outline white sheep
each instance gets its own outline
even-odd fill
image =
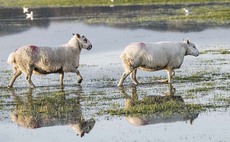
[[[40,47],[31,45],[27,46],[24,46],[18,49],[10,54],[7,61],[9,64],[13,64],[13,68],[14,72],[12,77],[10,80],[8,87],[12,87],[16,78],[23,73],[24,75],[25,73],[26,80],[28,84],[31,88],[34,88],[35,86],[31,80],[32,73],[33,74],[42,74],[59,73],[60,75],[60,85],[63,85],[64,72],[69,72],[76,73],[78,77],[78,83],[81,83],[83,79],[78,69],[77,69],[79,65],[80,53],[83,48],[89,50],[93,47],[90,41],[85,37],[78,34],[73,34],[72,38],[69,41],[69,42],[56,48],[44,47]]]
[[[137,69],[140,69],[146,71],[151,71],[166,70],[168,75],[168,83],[172,83],[171,77],[175,75],[174,69],[179,69],[184,59],[184,56],[189,55],[198,56],[199,52],[194,44],[189,41],[189,39],[186,40],[182,40],[184,41],[179,43],[171,42],[147,43],[137,42],[138,43],[133,43],[127,46],[121,54],[120,57],[122,60],[123,68],[124,66],[124,71],[122,75],[118,84],[118,86],[122,86],[123,83],[126,77],[130,74],[131,79],[137,86],[138,82],[136,78]]]

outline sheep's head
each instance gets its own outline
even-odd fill
[[[194,43],[190,42],[189,39],[187,39],[183,41],[186,45],[187,43],[187,48],[186,55],[191,55],[197,57],[199,54],[199,52]]]
[[[84,36],[80,36],[80,34],[73,34],[74,37],[75,35],[82,48],[89,50],[92,49],[92,45],[90,41]]]
[[[80,122],[76,124],[72,124],[71,126],[73,129],[77,134],[78,135],[80,135],[80,137],[83,137],[85,133],[89,133],[91,131],[95,124],[95,120],[92,118],[88,120],[86,120],[82,119],[81,122]]]

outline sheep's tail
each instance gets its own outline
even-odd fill
[[[124,59],[126,55],[123,51],[120,55],[120,59]]]
[[[122,53],[121,53],[120,57],[122,61],[123,65],[131,67],[135,66],[134,65],[134,60],[127,56],[125,52],[124,52]]]
[[[14,52],[10,54],[7,61],[8,64],[12,64],[15,63],[15,53]]]

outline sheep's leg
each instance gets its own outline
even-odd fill
[[[137,69],[134,69],[131,74],[131,76],[130,74],[131,79],[135,85],[139,84],[139,83],[136,78]]]
[[[161,80],[160,82],[168,83],[167,82],[169,83],[169,80],[170,79],[170,83],[172,79],[173,76],[174,78],[175,72],[174,70],[171,70],[171,74],[169,70],[166,70],[168,75],[168,78],[165,80]],[[170,74],[170,78],[169,77],[169,73]]]
[[[132,71],[124,71],[124,72],[121,77],[117,86],[120,87],[118,86],[122,86],[123,83],[126,78]]]
[[[25,66],[24,75],[25,73],[25,78],[27,82],[27,83],[30,87],[31,88],[35,88],[35,86],[32,81],[31,78],[34,68],[33,66],[29,66],[26,68]]]
[[[21,75],[23,73],[19,70],[15,69],[13,76],[12,76],[8,85],[8,88],[11,88],[13,85],[17,77]]]
[[[175,71],[173,70],[172,69],[171,77],[174,77],[175,75]]]
[[[123,66],[125,71],[123,73],[121,77],[117,86],[120,87],[118,86],[122,86],[124,81],[129,74],[134,71],[134,75],[131,75],[131,80],[135,74],[136,77],[136,72],[134,70],[136,69],[134,68],[133,67],[130,63],[130,60],[125,58],[123,58],[122,61]]]
[[[172,70],[170,68],[168,71],[167,69],[168,79],[168,83],[171,84],[172,82]],[[174,72],[174,74],[175,74],[175,73]]]
[[[78,69],[76,73],[78,78],[78,83],[81,83],[83,81],[83,77],[81,75],[79,70]]]
[[[60,85],[63,86],[64,73],[65,72],[61,72],[60,75]]]
[[[78,83],[81,83],[83,79],[83,78],[80,73],[80,72],[76,67],[72,72],[77,74],[77,77]]]
[[[26,74],[26,79],[27,83],[30,87],[31,88],[35,88],[35,86],[32,81],[31,79],[32,73],[31,71],[29,74]]]

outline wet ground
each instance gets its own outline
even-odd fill
[[[1,29],[5,29],[0,32],[0,105],[0,142],[33,141],[55,141],[59,142],[68,141],[152,141],[160,142],[177,141],[189,141],[226,142],[230,140],[229,131],[230,114],[229,107],[230,102],[229,75],[229,53],[230,41],[229,39],[230,27],[223,27],[207,28],[200,30],[189,31],[173,30],[157,30],[149,28],[135,28],[114,26],[110,27],[105,24],[87,24],[73,15],[66,16],[62,14],[43,16],[35,13],[35,21],[26,20],[24,16],[18,8],[13,14],[14,20],[6,16],[1,19]],[[93,49],[89,51],[82,50],[79,69],[84,79],[81,85],[77,85],[75,74],[70,73],[65,75],[64,84],[64,88],[60,88],[59,83],[59,75],[55,74],[43,76],[33,76],[32,80],[37,87],[33,89],[28,88],[23,76],[19,77],[16,81],[13,89],[6,88],[11,74],[11,66],[6,63],[9,54],[21,46],[30,44],[55,47],[68,41],[73,33],[78,33],[86,36],[93,43]],[[166,73],[162,71],[156,72],[138,72],[138,79],[141,84],[134,87],[129,78],[126,79],[124,88],[117,88],[116,86],[123,69],[119,57],[119,55],[126,45],[135,41],[147,41],[156,42],[164,40],[181,41],[185,38],[190,38],[196,45],[202,54],[198,57],[186,56],[183,64],[180,69],[176,70],[174,82],[171,86],[161,83],[155,81],[166,77]],[[104,112],[107,110],[124,108],[128,102],[127,96],[137,96],[137,100],[141,100],[147,97],[162,96],[169,91],[172,86],[174,89],[174,96],[180,96],[186,104],[193,104],[210,105],[210,108],[193,115],[184,116],[179,113],[166,118],[160,115],[140,116],[115,116]],[[20,13],[18,17],[14,13]],[[83,137],[82,131],[86,132]],[[84,13],[84,9],[80,12]]]

